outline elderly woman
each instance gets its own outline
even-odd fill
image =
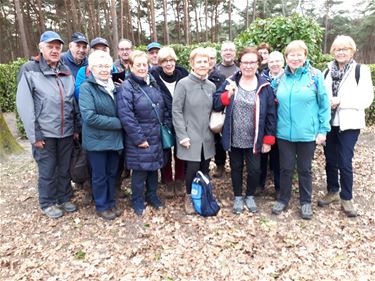
[[[330,53],[334,56],[334,61],[329,63],[328,68],[325,74],[325,82],[331,103],[331,123],[332,127],[331,132],[327,134],[326,146],[324,150],[326,159],[327,188],[328,192],[323,198],[318,201],[318,205],[322,207],[341,200],[341,206],[346,215],[350,217],[355,217],[357,213],[352,203],[353,177],[352,164],[352,160],[354,153],[354,148],[360,133],[360,129],[365,127],[365,109],[370,106],[374,97],[370,69],[365,65],[361,65],[357,64],[353,57],[356,51],[356,45],[354,41],[351,37],[342,35],[336,37],[331,47]]]
[[[112,220],[123,212],[116,207],[115,196],[115,187],[117,170],[120,154],[123,148],[122,132],[122,128],[120,120],[117,115],[116,96],[115,87],[111,78],[111,71],[113,63],[112,59],[108,53],[100,50],[94,52],[89,56],[88,65],[90,72],[88,79],[83,82],[80,88],[81,95],[79,103],[83,122],[82,127],[83,147],[87,152],[88,157],[92,171],[92,190],[96,208],[97,214],[105,220]]]
[[[275,89],[278,102],[278,107],[277,116],[278,118],[276,135],[279,149],[280,163],[280,191],[278,199],[272,209],[272,214],[280,214],[287,206],[291,197],[292,179],[296,161],[298,173],[301,214],[302,219],[311,219],[313,215],[311,203],[312,193],[312,175],[311,168],[316,144],[324,144],[327,133],[330,129],[329,119],[330,117],[328,96],[324,84],[322,72],[312,67],[307,59],[307,54],[308,50],[306,44],[301,40],[296,40],[289,43],[285,50],[285,55],[287,66],[283,75],[279,78],[273,80],[272,85]]]
[[[125,167],[132,170],[131,186],[132,192],[131,202],[135,213],[139,216],[143,214],[145,207],[145,201],[157,210],[164,207],[157,194],[158,174],[158,170],[163,166],[163,150],[161,140],[159,119],[163,123],[165,109],[163,97],[155,80],[148,72],[148,58],[146,53],[141,51],[136,50],[131,53],[130,58],[130,73],[127,79],[122,84],[119,90],[118,101],[118,111],[125,133]]]
[[[270,161],[270,166],[273,172],[274,185],[276,193],[276,200],[277,198],[280,187],[280,174],[279,153],[277,143],[271,147],[271,151],[268,153],[263,153],[261,156],[261,164],[260,181],[259,183],[261,192],[265,190],[265,186],[267,174],[268,158]],[[266,80],[270,82],[278,76],[284,74],[284,58],[282,53],[277,51],[269,53],[268,62],[268,68],[264,70],[261,74]]]
[[[172,102],[175,88],[178,81],[189,74],[187,70],[180,66],[176,65],[177,57],[174,51],[171,47],[164,47],[159,50],[158,55],[159,66],[151,68],[150,72],[154,77],[160,88],[161,93],[162,93],[166,108],[166,118],[165,123],[172,125]],[[168,149],[164,150],[165,156],[167,160],[165,165],[161,170],[161,182],[167,185],[166,194],[167,197],[172,197],[175,195],[184,195],[182,183],[184,179],[185,162],[177,158],[177,148],[173,149],[173,152],[174,165],[172,163],[172,149]],[[174,171],[171,169],[174,166]]]
[[[229,151],[233,192],[235,197],[233,207],[233,212],[237,214],[242,214],[245,205],[250,212],[257,212],[257,207],[254,199],[254,195],[259,178],[260,170],[260,152],[264,153],[269,152],[275,140],[276,116],[274,98],[272,89],[269,83],[264,78],[257,74],[257,70],[261,60],[259,53],[255,48],[244,48],[239,55],[240,70],[231,77],[227,79],[223,85],[219,88],[214,97],[214,110],[223,110],[226,106],[226,113],[222,135],[223,145],[224,149]],[[242,191],[244,161],[246,163],[247,179],[246,197],[243,199]]]
[[[209,127],[209,120],[212,109],[213,97],[215,90],[215,85],[207,79],[209,70],[209,54],[205,48],[196,48],[190,54],[189,61],[192,71],[188,76],[180,80],[177,85],[174,94],[172,106],[172,115],[173,123],[176,133],[177,145],[177,157],[182,160],[186,160],[185,186],[186,184],[185,211],[188,214],[194,214],[194,209],[191,197],[192,182],[198,170],[202,171],[205,175],[209,173],[209,164],[211,159],[215,154],[215,149],[214,136]]]

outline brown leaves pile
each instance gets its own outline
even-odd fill
[[[347,218],[340,209],[339,203],[322,209],[316,206],[316,201],[325,191],[324,157],[321,147],[317,148],[315,159],[313,164],[314,180],[313,208],[315,217],[310,221],[301,220],[299,215],[298,184],[294,183],[296,188],[289,209],[276,218],[270,211],[274,201],[272,180],[268,181],[266,194],[255,198],[259,210],[255,215],[247,212],[241,215],[232,214],[232,198],[231,183],[228,168],[225,178],[214,180],[215,193],[222,207],[217,217],[204,218],[197,215],[186,216],[183,211],[183,198],[166,199],[167,208],[159,212],[147,207],[145,215],[140,219],[131,212],[129,198],[118,200],[119,206],[125,209],[123,216],[110,223],[97,218],[93,206],[83,207],[81,203],[82,192],[77,189],[74,201],[81,207],[79,211],[57,220],[48,219],[39,212],[36,185],[36,167],[29,151],[0,164],[0,280],[7,280],[375,280],[375,247],[374,214],[375,174],[374,127],[363,131],[356,149],[354,163],[354,186],[355,205],[361,215],[354,219]],[[129,188],[129,179],[123,184]],[[162,185],[160,195],[164,198]]]

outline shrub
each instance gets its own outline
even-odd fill
[[[2,112],[15,112],[15,102],[17,86],[17,82],[16,79],[19,69],[27,60],[20,58],[8,64],[0,64],[0,105]]]
[[[257,19],[250,25],[248,29],[243,32],[236,37],[235,42],[239,49],[249,46],[256,46],[263,42],[270,44],[272,50],[276,50],[283,52],[286,46],[293,40],[303,40],[306,44],[308,48],[308,57],[315,67],[320,69],[324,68],[324,63],[332,59],[330,56],[323,56],[321,50],[321,46],[323,34],[323,30],[315,19],[308,17],[303,17],[296,13],[289,17],[284,17],[280,16],[266,19]]]

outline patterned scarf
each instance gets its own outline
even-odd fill
[[[332,65],[331,71],[332,83],[332,95],[335,97],[337,97],[339,86],[345,74],[348,70],[353,62],[353,59],[351,59],[348,63],[347,62],[342,70],[340,70],[337,62],[336,59]]]

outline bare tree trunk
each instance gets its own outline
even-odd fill
[[[218,42],[219,38],[219,16],[218,12],[219,0],[216,0],[215,5],[215,42]]]
[[[98,0],[98,6],[96,10],[96,26],[97,34],[96,32],[95,37],[100,36],[101,36],[101,25],[100,18],[101,4],[102,0]]]
[[[71,7],[70,12],[72,16],[73,24],[72,22],[73,32],[79,30],[80,30],[79,20],[78,18],[77,9],[76,5],[75,0],[70,0]]]
[[[112,38],[112,42],[113,56],[116,57],[117,57],[118,36],[118,28],[117,21],[116,4],[116,0],[111,0],[111,7],[112,25],[112,33],[113,37]]]
[[[232,4],[231,6],[232,1],[229,1],[228,10],[228,17],[229,33],[229,39],[231,42],[233,37],[232,34]]]
[[[37,0],[36,3],[37,1],[38,17],[39,29],[39,33],[43,33],[45,30],[45,24],[44,15],[43,13],[41,0]]]
[[[252,21],[255,21],[256,17],[256,6],[257,0],[253,0],[253,14]]]
[[[189,35],[190,31],[189,24],[189,7],[188,9],[189,2],[188,0],[184,0],[184,33],[186,46],[190,44]]]
[[[14,0],[18,26],[21,38],[21,43],[24,57],[29,58],[29,51],[27,41],[24,24],[23,20],[23,16],[22,11],[20,5],[20,1],[18,0]]]
[[[174,10],[173,3],[174,3],[173,1],[171,2],[173,13],[174,11],[175,20],[176,18],[175,24],[175,28],[177,35],[177,42],[181,42],[181,22],[179,10],[179,1],[177,1],[176,6],[176,7]]]
[[[138,29],[137,36],[138,44],[140,45],[142,43],[141,40],[142,28],[140,19],[141,17],[141,11],[140,0],[137,0],[137,31]]]
[[[155,1],[153,0],[149,0],[149,17],[150,31],[150,35],[152,39],[152,41],[157,42],[158,39],[157,38],[156,21],[155,18]]]
[[[204,9],[205,13],[205,39],[206,43],[208,40],[208,0],[205,0],[205,5]]]
[[[124,37],[124,0],[120,0],[120,35],[119,33],[121,39],[122,38]]]
[[[196,0],[195,0],[195,4],[194,11],[196,26],[196,42],[200,42],[200,30],[199,25],[198,8],[198,4]]]
[[[130,1],[126,1],[127,3],[127,14],[128,30],[128,35],[129,37],[130,35],[130,41],[131,39],[134,44],[135,40],[134,31],[133,29],[132,16],[130,4]]]
[[[246,4],[245,17],[245,28],[247,29],[249,26],[249,0],[246,0]]]
[[[88,26],[89,30],[89,36],[90,38],[94,38],[97,33],[96,28],[96,23],[95,25],[96,19],[94,11],[94,5],[93,0],[89,0],[85,3],[87,3],[89,18],[89,22]]]
[[[326,0],[325,2],[325,6],[326,10],[324,22],[325,24],[324,44],[323,51],[325,53],[327,53],[327,45],[329,29],[329,17],[330,7],[328,1],[330,0]]]
[[[167,0],[163,0],[163,8],[164,26],[164,43],[165,45],[169,45],[170,44],[169,35],[168,21],[167,8]]]
[[[67,30],[66,30],[68,34],[72,34],[71,25],[71,21],[72,23],[71,16],[70,18],[71,14],[69,8],[69,0],[64,0],[64,6],[66,17],[66,22]]]
[[[285,0],[281,0],[282,10],[282,14],[285,18],[286,14],[286,5]]]

